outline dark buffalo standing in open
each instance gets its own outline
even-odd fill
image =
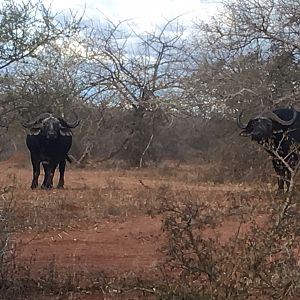
[[[242,113],[238,116],[237,123],[242,130],[241,135],[246,136],[251,136],[251,139],[264,146],[264,147],[271,156],[273,165],[278,177],[278,191],[284,191],[284,182],[286,185],[286,189],[289,190],[289,188],[291,177],[291,173],[289,167],[294,170],[298,164],[300,143],[300,113],[290,106],[289,108],[280,108],[260,114],[254,118],[250,119],[245,126],[241,121],[241,117]]]
[[[39,115],[36,119],[23,125],[26,128],[30,130],[30,131],[26,138],[26,142],[27,146],[30,151],[33,170],[33,177],[31,187],[33,189],[38,187],[38,178],[40,174],[40,163],[42,163],[45,173],[44,180],[41,187],[47,189],[53,188],[53,177],[58,164],[60,175],[57,188],[64,188],[64,176],[66,160],[70,161],[68,154],[72,144],[72,133],[71,129],[76,127],[79,123],[78,116],[72,124],[59,117],[55,117],[50,113],[44,113]]]

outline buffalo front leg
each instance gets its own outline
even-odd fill
[[[281,194],[284,192],[284,178],[283,180],[282,176],[278,176],[278,193]]]
[[[40,174],[40,161],[31,156],[32,165],[33,169],[33,177],[31,187],[31,189],[34,189],[38,187],[38,178]]]
[[[59,167],[59,174],[60,172],[59,181],[57,187],[59,189],[63,189],[64,187],[64,175],[65,171],[66,161],[64,158],[61,162],[60,160]]]
[[[278,189],[277,193],[280,194],[282,194],[284,191],[285,173],[285,169],[286,169],[282,162],[276,159],[274,159],[272,160],[273,166],[277,175],[278,185]]]
[[[57,164],[53,165],[49,164],[43,164],[45,175],[44,180],[42,186],[43,189],[51,189],[53,186],[53,179],[55,171]]]
[[[286,192],[289,192],[291,180],[291,172],[287,169],[286,168],[284,175],[284,180],[286,187]]]
[[[285,180],[287,188],[287,192],[291,192],[293,188],[293,186],[291,186],[291,184],[293,185],[294,182],[292,182],[297,172],[298,166],[299,161],[298,156],[296,153],[292,153],[290,158],[288,161],[289,168],[286,167],[285,178]],[[292,169],[292,173],[291,171]]]
[[[43,189],[47,189],[47,183],[50,172],[50,170],[48,162],[43,162],[42,165],[43,165],[44,173],[44,178],[41,188]]]

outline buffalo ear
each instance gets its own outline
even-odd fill
[[[41,130],[40,128],[31,128],[30,131],[29,135],[39,135]]]
[[[251,135],[251,131],[250,133],[246,128],[244,131],[243,129],[240,133],[240,136],[246,137]]]
[[[61,136],[72,136],[72,131],[68,128],[60,128],[60,132]]]

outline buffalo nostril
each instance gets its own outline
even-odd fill
[[[49,138],[55,138],[57,136],[56,133],[48,133],[47,136]]]

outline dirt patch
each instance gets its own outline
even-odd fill
[[[118,278],[124,276],[128,278],[144,278],[149,281],[154,278],[159,283],[159,264],[165,258],[160,250],[166,241],[161,228],[160,205],[167,199],[173,201],[183,200],[202,201],[223,210],[233,203],[240,209],[251,205],[252,199],[244,198],[254,188],[239,184],[218,184],[184,180],[171,176],[164,176],[150,170],[123,170],[79,169],[68,166],[65,177],[66,184],[64,190],[55,189],[48,191],[37,189],[32,191],[30,187],[32,172],[25,156],[15,156],[9,161],[0,163],[3,172],[0,181],[0,186],[4,187],[11,186],[15,204],[14,218],[15,234],[13,238],[16,243],[17,262],[28,266],[31,275],[47,283],[47,276],[52,276],[53,283],[52,287],[56,288],[61,279],[50,274],[55,272],[73,280],[78,274],[82,274],[95,285],[95,279],[101,272]],[[240,223],[236,220],[228,221],[214,231],[206,231],[207,236],[221,235],[225,243],[236,231]],[[76,299],[101,299],[90,295],[84,296],[80,294]],[[246,233],[248,229],[243,225],[242,231]],[[130,299],[141,299],[137,296]]]
[[[105,221],[98,223],[92,228],[88,228],[79,230],[61,231],[56,231],[38,234],[32,233],[19,234],[15,236],[15,240],[18,244],[18,258],[23,262],[30,262],[34,257],[34,269],[39,270],[47,267],[54,258],[58,267],[70,268],[71,267],[77,270],[85,269],[91,272],[110,271],[120,273],[132,272],[136,273],[148,271],[155,268],[162,258],[159,249],[162,243],[162,238],[160,230],[161,222],[160,218],[142,217],[136,217],[124,222],[114,221]]]
[[[158,173],[157,169],[133,169],[107,170],[101,169],[101,165],[97,168],[77,168],[73,165],[68,163],[65,176],[65,190],[71,190],[94,189],[96,188],[111,187],[118,189],[123,189],[130,190],[142,187],[145,189],[151,189],[161,185],[166,185],[175,190],[198,190],[203,192],[210,191],[250,191],[253,187],[247,185],[227,183],[221,184],[216,184],[212,182],[201,182],[201,185],[197,179],[190,180],[189,177],[195,168],[191,168],[191,166],[181,166],[179,170],[175,165],[170,167],[175,173],[171,175]],[[32,175],[30,157],[29,153],[25,153],[17,152],[8,160],[0,162],[1,169],[4,170],[3,175],[0,179],[0,185],[11,185],[13,178],[20,188],[24,188],[26,190],[30,190]],[[41,184],[43,176],[43,171],[41,167],[41,174],[39,180]],[[55,175],[54,185],[58,180],[58,174]],[[197,171],[202,170],[197,165]],[[256,185],[255,189],[260,189]]]
[[[166,184],[171,191],[193,193],[206,195],[208,200],[220,203],[235,192],[247,192],[252,188],[236,184],[188,183],[166,177],[152,177],[144,170],[121,171],[76,169],[69,168],[66,173],[66,190],[59,190],[55,189],[48,191],[37,189],[33,191],[29,188],[31,179],[31,169],[15,167],[11,162],[20,163],[25,157],[21,155],[12,157],[12,161],[1,162],[1,166],[6,167],[0,180],[2,186],[12,185],[16,186],[15,195],[18,218],[23,219],[27,222],[24,226],[23,231],[14,237],[17,242],[22,241],[23,245],[19,245],[19,257],[25,261],[33,258],[38,270],[47,264],[54,257],[57,264],[65,267],[76,266],[90,270],[104,270],[120,272],[136,272],[155,267],[161,258],[159,251],[162,241],[161,230],[161,220],[159,216],[151,217],[145,215],[144,207],[151,205],[148,198],[151,193],[156,197],[156,188]],[[50,231],[36,233],[31,230],[37,221],[54,224],[41,231]],[[237,225],[234,221],[224,227],[230,236]],[[64,226],[60,225],[68,218],[72,220]],[[42,216],[36,218],[37,213]],[[129,203],[130,209],[125,206]]]

